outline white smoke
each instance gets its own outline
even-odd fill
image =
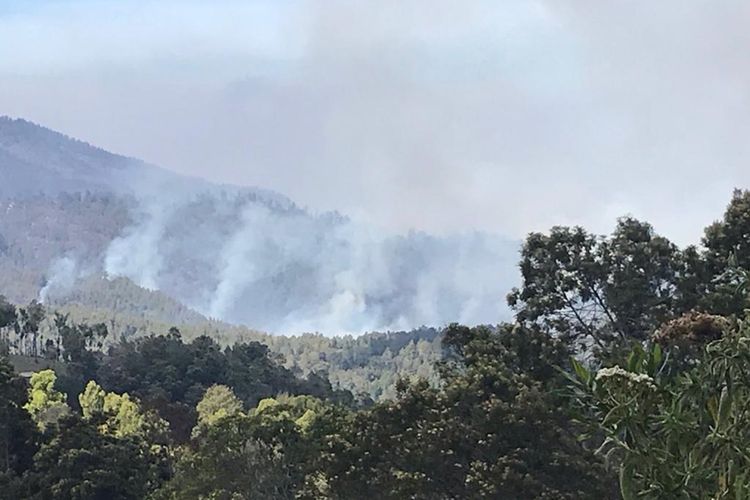
[[[52,260],[46,277],[44,286],[39,290],[38,301],[44,305],[48,300],[50,293],[57,294],[63,294],[74,286],[75,282],[79,275],[79,270],[76,262],[72,257],[66,256]]]
[[[138,216],[139,222],[125,230],[124,234],[111,242],[105,256],[105,271],[108,276],[126,276],[142,287],[153,290],[158,289],[158,277],[161,270],[163,261],[159,249],[164,230],[173,207],[153,199],[142,204],[143,210]]]
[[[161,290],[210,317],[279,333],[321,332],[331,334],[390,329],[406,329],[428,324],[437,326],[453,321],[476,323],[497,322],[507,317],[503,296],[516,282],[517,242],[479,233],[437,237],[415,232],[396,236],[333,214],[314,215],[259,192],[212,192],[150,199],[135,223],[110,244],[104,260],[109,276],[126,276],[145,287]]]

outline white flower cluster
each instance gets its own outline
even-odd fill
[[[653,378],[646,374],[639,374],[625,370],[618,366],[598,370],[595,379],[598,382],[606,381],[608,379],[617,379],[626,381],[626,382],[635,386],[645,386],[651,389],[656,389]]]

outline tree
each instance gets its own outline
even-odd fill
[[[153,445],[167,445],[168,424],[153,411],[144,411],[139,404],[127,394],[106,393],[95,381],[90,381],[87,385],[85,390],[79,397],[83,418],[97,425],[100,432],[120,438],[131,437],[141,437]]]
[[[22,407],[28,411],[34,421],[42,432],[46,431],[50,426],[54,426],[64,417],[70,414],[70,409],[65,402],[66,396],[62,393],[55,389],[55,382],[57,378],[53,370],[48,369],[32,374],[30,381],[30,387],[28,393],[28,402]]]
[[[706,228],[703,243],[705,252],[702,264],[706,283],[701,304],[703,308],[712,313],[723,315],[742,315],[745,309],[750,307],[750,299],[747,293],[742,293],[743,284],[747,282],[750,271],[750,191],[735,190],[722,219]]]
[[[255,410],[247,414],[239,412],[214,419],[204,420],[190,447],[183,450],[176,463],[174,477],[156,497],[164,499],[205,498],[248,500],[258,498],[291,499],[298,498],[313,463],[313,448],[304,430],[312,423],[311,408],[324,405],[310,396],[274,399],[264,399]],[[214,396],[218,396],[236,411],[236,402],[223,390],[215,390],[206,396],[211,398],[201,410],[206,416],[211,415],[209,407],[216,408]],[[225,407],[212,415],[224,414]]]
[[[33,469],[25,477],[23,498],[37,499],[84,500],[107,500],[111,499],[138,500],[145,498],[165,480],[167,471],[160,456],[154,456],[147,442],[135,437],[118,438],[108,433],[99,432],[95,427],[77,418],[66,418],[61,421],[59,429],[48,443],[44,444],[35,456]]]
[[[225,418],[236,416],[241,414],[243,410],[243,405],[230,388],[223,385],[213,385],[207,389],[203,397],[196,407],[198,418],[198,426],[210,426]]]
[[[31,337],[31,355],[37,358],[38,352],[38,337],[41,324],[45,317],[45,311],[43,305],[34,300],[28,306],[17,309],[17,320],[14,324],[15,331],[19,339],[19,350],[20,354],[29,354],[28,350],[24,345],[28,338]]]
[[[12,304],[8,302],[5,296],[0,295],[0,341],[3,345],[0,345],[0,354],[10,354],[10,341],[8,333],[15,323],[17,319],[17,314],[16,307]]]
[[[56,312],[54,320],[55,326],[62,345],[63,360],[72,363],[77,363],[91,370],[95,363],[92,351],[102,348],[104,340],[107,338],[108,332],[106,325],[102,323],[98,323],[91,325],[83,323],[70,323],[68,315],[64,315]]]
[[[74,396],[84,390],[86,382],[96,377],[102,353],[98,352],[108,332],[105,324],[99,323],[91,325],[83,323],[74,323],[69,321],[68,315],[55,313],[54,324],[58,339],[58,343],[56,351],[61,353],[61,360],[65,362],[66,369],[61,373],[59,385],[66,393],[73,396],[69,402],[74,408],[79,402]]]
[[[470,328],[452,325],[445,332],[444,346],[453,353],[453,361],[442,367],[443,385],[441,389],[430,387],[425,381],[400,385],[398,399],[352,415],[330,412],[317,419],[309,431],[321,444],[316,470],[321,472],[316,481],[333,498],[371,497],[380,498],[509,498],[602,499],[610,495],[606,472],[597,459],[576,440],[576,428],[555,390],[560,376],[554,366],[566,359],[567,351],[561,343],[540,331],[505,325],[495,329],[486,327]]]
[[[707,260],[711,269],[714,274],[719,274],[728,267],[729,261],[733,255],[736,260],[736,265],[743,269],[750,269],[750,190],[735,190],[722,219],[715,222],[706,228],[703,243],[707,251]]]
[[[353,401],[352,396],[344,391],[334,391],[329,383],[323,385],[319,378],[299,379],[289,370],[279,365],[272,357],[267,347],[257,342],[238,343],[223,350],[215,340],[203,335],[186,344],[178,335],[168,336],[152,336],[118,344],[109,351],[95,378],[106,391],[131,394],[139,399],[146,408],[154,409],[170,423],[173,438],[179,442],[187,442],[197,421],[196,406],[210,386],[219,385],[229,386],[245,407],[253,407],[262,399],[281,393],[298,394],[312,394],[331,399]]]
[[[0,358],[0,487],[7,488],[10,478],[19,476],[31,466],[32,457],[37,448],[38,437],[35,426],[28,412],[24,410],[22,406],[25,400],[25,392],[22,385],[14,378],[12,369],[5,359]]]
[[[585,350],[593,350],[600,353],[611,351],[613,345],[627,345],[632,341],[643,341],[662,323],[695,306],[693,270],[688,265],[695,250],[690,249],[684,253],[666,239],[655,234],[650,225],[631,218],[621,218],[611,236],[607,238],[591,235],[581,228],[553,227],[549,234],[531,233],[524,243],[520,265],[523,280],[521,288],[515,289],[508,295],[508,303],[516,311],[518,320],[526,325],[536,324]]]

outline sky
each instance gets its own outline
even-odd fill
[[[658,231],[683,244],[698,241],[702,227],[719,217],[734,187],[750,187],[750,61],[750,3],[742,1],[666,0],[627,1],[563,0],[449,1],[445,0],[195,1],[0,0],[0,114],[22,117],[110,150],[215,181],[275,189],[314,211],[335,209],[394,231],[416,228],[440,234],[478,229],[516,238],[558,224],[581,224],[597,232],[610,232],[618,216],[629,214],[651,221]]]

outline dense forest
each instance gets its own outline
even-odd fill
[[[625,216],[608,236],[596,236],[581,228],[560,227],[528,235],[520,253],[521,284],[507,295],[516,319],[499,325],[470,327],[452,324],[442,330],[377,336],[368,339],[390,357],[420,343],[432,368],[395,382],[393,397],[374,398],[332,385],[325,370],[290,368],[282,356],[257,340],[185,337],[178,327],[156,334],[127,335],[102,322],[80,322],[63,313],[53,314],[35,303],[20,307],[3,300],[0,310],[2,346],[10,361],[0,363],[0,486],[8,498],[103,499],[409,498],[420,499],[484,498],[545,499],[738,499],[750,497],[750,419],[746,413],[750,403],[750,329],[745,318],[750,299],[750,191],[736,191],[723,217],[706,229],[701,245],[681,248],[660,235],[647,223]],[[304,342],[325,344],[324,339],[311,335]]]
[[[425,327],[408,331],[390,332],[373,332],[357,336],[325,336],[321,334],[306,334],[298,336],[272,335],[236,325],[202,319],[169,324],[158,317],[159,304],[175,304],[159,292],[141,293],[142,289],[135,287],[126,279],[107,280],[97,279],[91,290],[102,290],[101,294],[92,293],[91,299],[104,305],[100,308],[83,307],[76,304],[44,305],[34,302],[18,310],[33,312],[37,318],[33,324],[34,335],[25,335],[23,340],[10,341],[16,334],[12,328],[8,330],[10,351],[14,356],[33,355],[32,345],[36,345],[37,358],[31,360],[27,357],[24,365],[31,369],[47,366],[49,361],[59,356],[58,351],[46,348],[60,343],[59,316],[64,315],[70,323],[94,325],[99,323],[106,332],[99,340],[104,351],[123,339],[135,339],[176,328],[181,332],[181,338],[187,342],[207,335],[223,348],[239,342],[259,342],[269,347],[271,358],[297,375],[305,377],[312,373],[322,374],[337,388],[352,392],[360,397],[376,400],[396,397],[395,385],[399,378],[417,376],[433,381],[438,379],[433,364],[441,358],[440,330]],[[144,315],[114,313],[107,305],[120,290],[123,294],[121,300],[134,309],[145,300],[152,298],[156,302],[148,307],[149,313]],[[73,295],[88,293],[78,290]]]

